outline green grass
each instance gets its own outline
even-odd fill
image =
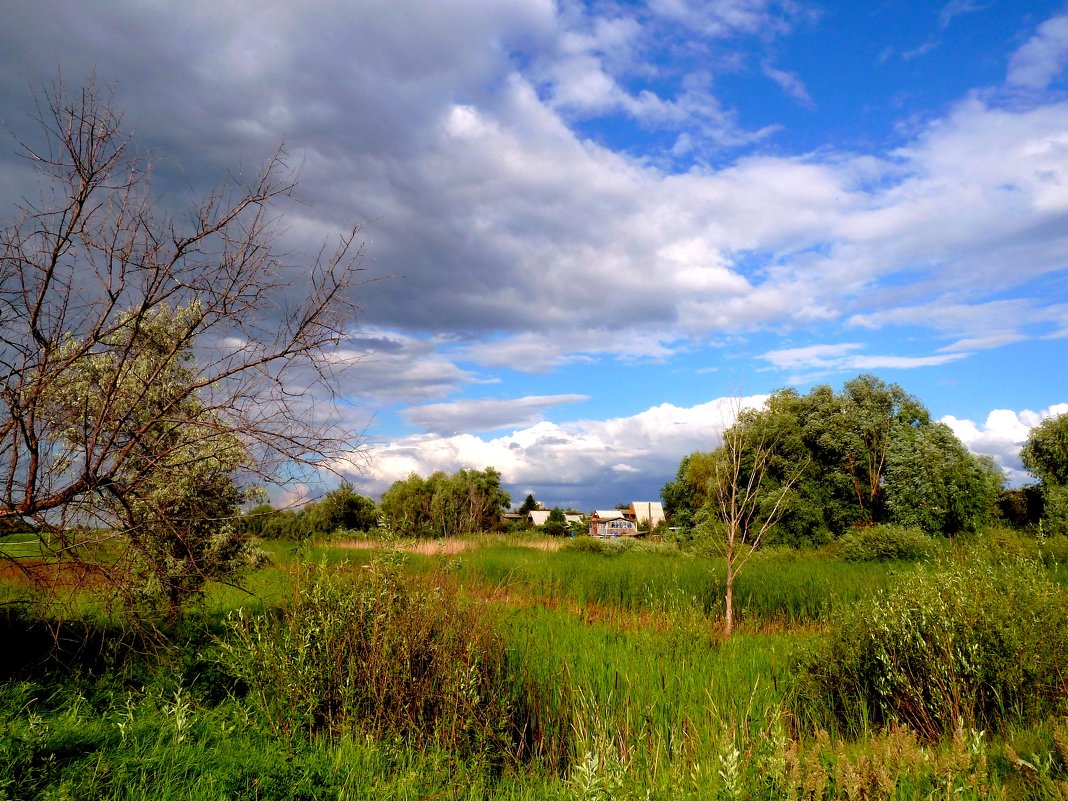
[[[40,558],[42,554],[42,549],[39,537],[31,532],[11,534],[0,538],[0,558],[13,559],[21,559]]]
[[[46,671],[34,669],[0,682],[0,798],[159,799],[549,799],[920,798],[993,799],[1056,798],[1068,776],[1068,723],[1055,719],[1010,728],[997,738],[965,730],[936,743],[922,743],[909,731],[867,729],[858,740],[796,729],[786,705],[795,650],[824,635],[835,613],[916,570],[915,565],[851,563],[816,555],[759,556],[746,567],[735,590],[743,629],[725,642],[719,635],[723,562],[674,552],[602,554],[539,551],[484,537],[475,549],[454,557],[404,557],[405,570],[430,573],[441,568],[499,628],[516,668],[517,695],[541,711],[542,758],[519,764],[474,758],[349,733],[279,737],[253,711],[241,685],[220,666],[211,637],[224,635],[218,618],[240,607],[255,615],[276,604],[292,586],[297,562],[364,565],[374,552],[320,544],[267,543],[274,565],[246,577],[246,592],[215,584],[209,588],[206,617],[197,617],[180,633],[176,650],[162,657],[136,649],[111,663],[80,662]],[[14,653],[21,650],[10,632],[4,641]],[[1059,564],[1052,571],[1063,582],[1068,574]]]
[[[725,574],[723,559],[694,556],[671,550],[656,553],[626,552],[610,556],[595,553],[568,551],[547,552],[506,545],[492,545],[466,553],[454,560],[457,573],[471,583],[508,595],[517,595],[543,604],[568,603],[580,606],[598,606],[631,612],[656,610],[666,603],[683,604],[712,618],[722,614]],[[833,607],[852,604],[876,589],[891,585],[900,574],[916,569],[912,563],[851,563],[812,555],[792,559],[755,557],[739,576],[735,589],[737,614],[743,623],[806,624],[824,619]],[[432,565],[432,558],[412,559],[413,567]]]

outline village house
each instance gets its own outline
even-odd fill
[[[623,510],[615,509],[611,510],[596,510],[590,518],[590,527],[589,532],[590,536],[604,537],[637,536],[638,532],[637,522],[628,518]]]
[[[661,502],[635,501],[627,509],[597,510],[591,515],[589,532],[590,536],[606,537],[635,536],[652,530],[657,525],[666,519]]]

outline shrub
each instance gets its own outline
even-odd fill
[[[901,560],[916,561],[927,557],[933,552],[934,541],[919,529],[889,524],[882,524],[860,528],[855,528],[842,536],[838,543],[839,553],[844,560],[858,562]]]
[[[288,737],[298,732],[335,734],[354,731],[380,739],[396,739],[416,748],[441,747],[466,755],[493,758],[512,753],[523,725],[510,717],[526,706],[515,701],[510,661],[500,637],[490,628],[481,612],[462,603],[447,575],[420,577],[401,573],[398,555],[381,556],[357,574],[329,567],[303,568],[289,601],[273,614],[249,617],[242,612],[228,618],[228,635],[220,644],[226,669],[247,685],[250,703],[267,724]]]
[[[800,722],[820,726],[838,724],[857,734],[869,724],[903,723],[932,740],[963,726],[989,730],[1011,722],[1036,719],[1063,707],[1068,683],[1064,654],[1068,652],[1068,593],[1051,582],[1036,562],[1020,561],[997,564],[973,559],[912,572],[897,585],[843,611],[825,643],[798,657],[792,701]]]

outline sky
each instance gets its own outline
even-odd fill
[[[976,452],[996,456],[1013,485],[1028,480],[1017,455],[1030,427],[1068,406],[1068,3],[1039,0],[818,2],[799,0],[651,0],[645,3],[556,0],[215,0],[100,0],[93,2],[6,3],[0,43],[0,221],[9,221],[32,176],[14,144],[32,134],[33,96],[58,78],[75,87],[92,75],[111,88],[138,145],[155,154],[153,192],[174,209],[263,163],[282,143],[299,181],[294,200],[283,205],[278,246],[295,265],[310,264],[323,244],[358,223],[364,243],[358,317],[337,358],[356,360],[340,374],[338,412],[352,435],[352,453],[329,465],[374,497],[411,472],[496,467],[517,504],[530,492],[544,503],[588,510],[657,497],[685,453],[713,448],[739,397],[752,406],[777,389],[840,385],[863,372],[903,385]]]

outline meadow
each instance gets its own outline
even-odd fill
[[[0,798],[182,798],[805,799],[1068,798],[1068,683],[1057,667],[1022,673],[999,695],[993,718],[960,691],[978,661],[966,662],[925,697],[932,706],[952,687],[953,712],[943,729],[922,731],[863,704],[859,718],[837,717],[825,682],[863,685],[863,674],[813,670],[830,652],[847,661],[850,642],[878,638],[855,627],[892,618],[880,598],[920,599],[944,586],[958,586],[965,600],[1015,584],[1008,626],[983,634],[982,653],[1038,663],[1043,641],[1059,649],[1065,627],[1064,569],[1025,539],[996,532],[980,542],[948,544],[924,561],[846,562],[833,554],[774,550],[756,555],[738,581],[739,628],[729,639],[721,635],[722,560],[660,544],[623,547],[589,541],[470,537],[457,547],[398,548],[332,540],[300,546],[269,543],[273,564],[248,576],[244,590],[213,584],[203,606],[164,638],[133,630],[102,606],[82,600],[45,623],[15,602],[5,605],[7,656],[0,691]],[[918,612],[909,621],[917,643],[940,643]],[[964,567],[976,552],[997,556],[980,568]],[[898,650],[890,658],[918,668],[916,653]],[[1027,686],[1040,684],[1053,671],[1052,685],[1031,700]],[[948,632],[950,662],[965,628]],[[4,598],[16,597],[7,575]]]

